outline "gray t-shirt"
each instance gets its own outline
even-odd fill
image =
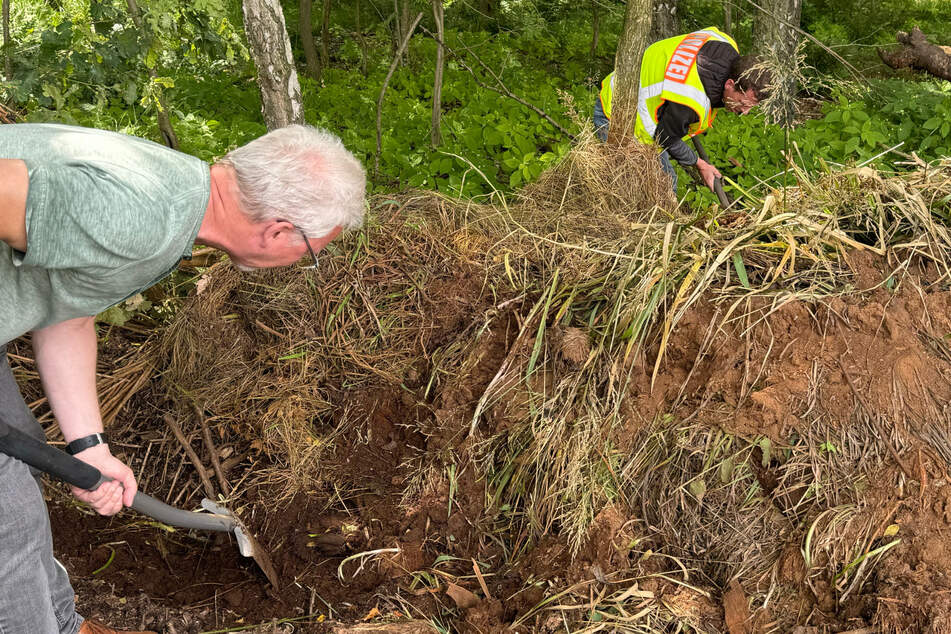
[[[106,131],[49,124],[0,124],[0,158],[25,160],[30,177],[26,211],[27,251],[23,254],[0,241],[0,345],[28,331],[77,317],[92,316],[155,283],[173,270],[182,257],[190,254],[210,197],[210,167],[201,160],[143,139]]]

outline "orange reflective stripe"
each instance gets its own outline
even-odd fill
[[[677,47],[673,53],[667,65],[665,72],[665,79],[679,83],[686,83],[688,75],[691,69],[696,62],[696,57],[700,49],[703,45],[710,37],[710,35],[700,36],[692,34],[684,39]]]

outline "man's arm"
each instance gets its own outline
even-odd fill
[[[696,165],[706,185],[712,190],[714,186],[714,178],[721,175],[717,168],[711,164],[701,159],[697,155],[681,138],[689,132],[689,126],[699,120],[697,114],[691,108],[675,102],[667,102],[663,104],[658,112],[658,125],[655,134],[655,139],[668,153],[671,157],[679,162],[683,167],[690,167]]]
[[[27,236],[25,224],[25,216],[29,179],[28,171],[25,161],[13,159],[0,159],[0,241],[5,242],[15,249],[25,253],[27,245]]]
[[[93,316],[65,321],[33,332],[33,346],[37,365],[46,396],[67,442],[103,431],[96,387],[96,367],[97,345]],[[72,491],[77,498],[89,504],[101,515],[116,514],[122,507],[131,505],[137,486],[131,469],[112,456],[107,445],[101,444],[76,453],[76,457],[95,467],[115,481],[103,483],[96,491],[91,492],[73,487]]]

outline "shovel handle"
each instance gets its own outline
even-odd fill
[[[137,492],[134,498],[131,508],[162,523],[181,528],[232,533],[237,525],[235,519],[226,515],[207,513],[197,513],[173,507],[145,493]]]
[[[694,145],[697,151],[699,158],[709,163],[709,158],[701,141],[698,135],[691,138]]]
[[[724,190],[722,177],[715,177],[714,182],[714,191],[718,198],[720,205],[724,208],[728,208],[732,203]]]
[[[111,480],[94,467],[19,430],[0,420],[0,451],[58,479],[85,490],[94,491],[104,482]],[[190,512],[170,506],[142,492],[137,492],[130,507],[162,523],[182,528],[226,532],[232,532],[237,524],[234,518],[220,514]]]
[[[0,451],[58,479],[80,488],[93,491],[104,481],[98,469],[64,452],[58,450],[0,420]]]
[[[714,191],[718,198],[720,204],[723,208],[727,208],[732,204],[723,187],[723,181],[722,177],[715,177],[714,182]],[[698,136],[693,136],[692,139],[694,145],[700,158],[705,162],[710,163],[709,158]]]

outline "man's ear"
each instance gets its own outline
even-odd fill
[[[724,86],[724,90],[735,90],[735,82],[732,78],[725,80]]]
[[[262,243],[262,247],[266,247],[282,240],[296,231],[294,225],[288,221],[276,219],[271,219],[262,223],[262,227],[260,233],[260,238]]]

